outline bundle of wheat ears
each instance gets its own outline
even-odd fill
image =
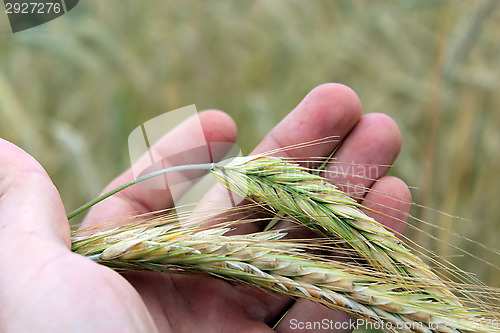
[[[247,203],[233,207],[220,214],[210,213],[210,222],[203,218],[192,218],[190,223],[181,222],[175,212],[165,212],[139,222],[106,229],[81,230],[74,233],[72,250],[116,270],[147,270],[184,274],[206,274],[251,284],[271,291],[308,299],[332,308],[343,310],[367,321],[378,323],[385,331],[400,332],[500,332],[498,303],[500,299],[498,290],[477,283],[471,284],[467,274],[450,264],[450,273],[459,279],[454,281],[434,271],[424,260],[427,255],[408,240],[392,231],[364,213],[363,206],[326,179],[293,161],[263,154],[236,158],[228,162],[176,167],[159,171],[137,179],[91,202],[69,215],[70,218],[108,196],[136,183],[163,173],[192,168],[206,169],[228,190],[247,199]],[[235,226],[244,223],[269,223],[265,231],[242,235],[233,233]],[[317,236],[309,239],[294,239],[286,235],[298,227],[312,229]],[[271,226],[277,217],[293,222],[291,227],[275,229]],[[254,214],[259,209],[268,214]]]

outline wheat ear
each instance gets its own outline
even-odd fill
[[[301,244],[280,240],[286,234],[282,232],[264,232],[246,235],[224,236],[230,228],[217,228],[201,230],[196,228],[183,228],[177,225],[156,226],[152,227],[139,225],[119,228],[73,238],[73,251],[88,256],[100,263],[116,269],[133,270],[149,270],[178,273],[197,271],[250,283],[266,289],[315,301],[330,307],[344,310],[364,319],[377,322],[387,331],[400,332],[444,332],[448,333],[469,332],[495,332],[482,318],[461,306],[453,306],[431,295],[417,281],[403,284],[389,276],[381,276],[355,268],[346,263],[326,261],[320,257],[302,252],[308,248]]]
[[[223,186],[232,191],[255,202],[266,205],[293,217],[306,225],[313,226],[327,236],[335,236],[347,242],[361,258],[366,259],[372,267],[379,271],[389,271],[398,276],[417,277],[433,281],[440,280],[431,269],[398,238],[390,231],[374,219],[368,216],[359,209],[363,207],[352,198],[322,177],[311,173],[305,168],[279,158],[260,155],[236,158],[227,164],[216,164],[211,171]],[[460,304],[456,297],[441,285],[432,292],[449,300],[450,304]]]

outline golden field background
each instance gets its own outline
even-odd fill
[[[491,249],[499,249],[500,212],[497,208],[500,192],[500,8],[495,0],[485,1],[302,1],[279,0],[265,1],[180,1],[84,0],[70,13],[47,24],[21,33],[12,34],[5,16],[0,23],[0,136],[19,145],[39,160],[51,176],[69,210],[96,196],[104,185],[129,165],[127,139],[130,132],[146,120],[186,105],[195,104],[199,110],[215,108],[228,112],[239,125],[239,144],[246,153],[315,86],[328,82],[339,82],[354,88],[363,103],[365,113],[382,112],[394,118],[402,130],[404,143],[402,152],[391,172],[416,188],[412,192],[416,203],[463,218],[455,219],[432,210],[415,208],[413,215],[464,237],[456,237],[414,221],[415,226],[452,245],[444,245],[421,233],[409,232],[410,237],[467,270],[473,271],[487,284],[500,288],[499,270],[478,260],[460,256],[453,247],[458,246],[498,267],[500,256],[464,239],[469,238]]]

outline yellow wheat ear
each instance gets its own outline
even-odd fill
[[[150,270],[171,273],[193,274],[202,272],[227,279],[242,281],[273,291],[296,297],[306,298],[330,307],[343,310],[394,332],[497,332],[486,315],[450,301],[450,299],[433,293],[436,287],[436,282],[417,278],[402,280],[397,275],[378,272],[342,261],[336,261],[323,256],[311,253],[315,250],[325,250],[325,245],[317,245],[284,240],[285,231],[258,232],[246,235],[226,235],[230,224],[209,228],[198,226],[184,227],[171,221],[163,225],[157,222],[122,227],[73,238],[73,251],[88,256],[97,262],[118,270]]]

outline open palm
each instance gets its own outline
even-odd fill
[[[0,144],[0,247],[0,331],[106,332],[271,332],[275,323],[282,319],[275,329],[278,333],[291,331],[293,324],[324,320],[341,321],[350,320],[346,314],[309,302],[267,292],[249,286],[204,276],[191,276],[144,272],[117,273],[69,251],[70,233],[63,206],[57,191],[40,165],[22,150],[3,140]],[[371,114],[361,117],[361,104],[353,91],[342,85],[328,84],[316,88],[281,122],[264,139],[253,153],[261,152],[331,136],[338,136],[342,141],[335,154],[336,165],[366,164],[379,165],[371,176],[379,180],[337,174],[334,180],[343,183],[354,183],[374,190],[366,194],[365,205],[392,216],[377,220],[401,232],[403,225],[397,220],[404,220],[410,198],[409,190],[400,179],[383,176],[400,151],[401,139],[397,125],[388,117],[380,114]],[[169,192],[132,187],[94,206],[82,225],[91,226],[114,217],[165,209],[173,205]],[[234,123],[227,115],[219,111],[206,111],[199,114],[207,142],[236,140],[236,129]],[[165,136],[156,148],[167,157],[170,144],[178,144],[189,140],[189,120]],[[284,156],[300,157],[321,156],[327,157],[336,148],[334,144],[323,144],[282,152]],[[114,188],[132,179],[130,170],[117,178],[107,189]]]

